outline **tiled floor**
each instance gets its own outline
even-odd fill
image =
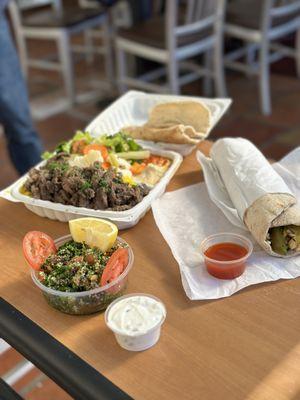
[[[300,113],[299,104],[300,82],[294,75],[294,66],[292,62],[284,61],[273,68],[277,73],[272,75],[272,95],[273,111],[272,115],[267,117],[261,115],[258,106],[258,95],[257,82],[254,78],[249,79],[238,74],[229,74],[227,79],[229,96],[233,98],[233,104],[231,109],[210,135],[212,140],[224,136],[245,137],[253,141],[264,153],[267,157],[278,159],[300,144]],[[78,106],[69,112],[62,113],[42,121],[36,122],[36,127],[43,140],[45,149],[52,149],[59,141],[69,138],[75,130],[84,128],[87,124],[103,107],[93,103]],[[37,384],[35,388],[26,394],[25,398],[31,400],[65,400],[71,398],[50,380],[45,378]],[[0,135],[0,189],[17,179],[17,175],[11,164],[6,151],[4,135]],[[30,84],[31,93],[34,97],[40,92],[51,91],[59,82],[55,74],[48,74],[46,77],[33,72]],[[8,350],[4,355],[0,356],[0,376],[11,368],[23,357],[13,350]],[[21,390],[27,383],[41,375],[39,370],[34,369],[15,385],[15,390]],[[202,96],[201,85],[197,83],[185,90],[185,93]],[[90,70],[82,63],[78,70],[80,76],[88,76]],[[102,66],[98,61],[93,73],[101,75]],[[282,71],[288,72],[283,76]],[[41,49],[33,49],[37,52]]]
[[[20,379],[12,386],[15,390],[21,394],[24,399],[29,400],[69,400],[72,398],[61,389],[53,382],[44,375],[36,368],[31,369],[25,376]],[[9,349],[0,356],[0,376],[4,375],[10,370],[16,366],[19,362],[24,361],[24,359],[21,354],[12,349]],[[0,397],[1,399],[1,392]]]

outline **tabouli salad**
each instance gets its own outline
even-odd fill
[[[104,135],[95,139],[87,132],[78,131],[71,140],[60,143],[52,153],[46,152],[42,157],[47,161],[39,168],[34,168],[29,171],[28,177],[21,189],[21,193],[40,199],[63,204],[102,210],[124,211],[131,208],[142,200],[162,177],[171,165],[171,159],[151,154],[149,150],[144,149],[130,137],[120,132],[110,136]]]
[[[43,232],[33,231],[26,233],[23,242],[23,250],[25,258],[30,266],[36,271],[34,275],[40,284],[57,292],[70,293],[70,296],[61,296],[57,293],[53,296],[51,291],[43,291],[46,298],[51,305],[67,313],[80,314],[94,312],[105,308],[113,300],[121,295],[125,289],[126,279],[118,283],[117,278],[124,272],[129,263],[129,246],[123,241],[117,240],[118,228],[109,221],[92,218],[80,218],[69,222],[71,237],[58,247],[50,236]],[[87,296],[73,297],[73,293],[82,293]]]

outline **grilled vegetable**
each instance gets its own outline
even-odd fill
[[[270,231],[271,245],[273,250],[277,253],[282,255],[286,255],[288,250],[284,235],[283,234],[283,227],[279,227],[275,228],[272,228]]]
[[[135,160],[146,159],[150,157],[150,151],[146,150],[142,150],[144,151],[131,151],[127,152],[117,153],[115,154],[120,158],[121,158],[129,160]]]
[[[300,246],[300,226],[292,225],[288,225],[283,227],[278,227],[270,229],[270,237],[272,249],[279,254],[284,255],[288,254],[289,251],[299,250]]]

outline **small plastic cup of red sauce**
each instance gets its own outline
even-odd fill
[[[200,249],[203,256],[208,273],[213,276],[220,279],[232,279],[236,278],[244,273],[246,266],[246,262],[253,250],[252,242],[247,238],[241,235],[230,233],[220,233],[209,236],[200,243]]]

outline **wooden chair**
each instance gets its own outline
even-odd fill
[[[115,31],[120,27],[124,28],[132,25],[129,5],[126,0],[120,0],[106,8],[109,20],[110,35],[111,41],[111,48],[113,47]],[[93,61],[94,57],[94,54],[105,54],[106,51],[106,47],[95,46],[95,42],[101,41],[105,43],[105,35],[107,35],[106,29],[99,28],[93,29],[86,30],[85,35],[85,43],[87,48],[91,50],[88,54],[88,61]],[[90,9],[101,9],[101,3],[96,0],[78,0],[79,7]],[[114,69],[112,69],[112,61],[110,65],[111,76],[110,78],[112,82],[115,78]]]
[[[62,73],[67,94],[69,106],[72,107],[76,101],[72,55],[71,38],[73,34],[83,33],[88,30],[101,26],[102,27],[105,52],[104,51],[106,73],[108,82],[112,82],[112,60],[111,47],[107,14],[103,10],[95,9],[83,9],[75,5],[69,9],[64,9],[60,0],[14,0],[9,2],[9,10],[19,50],[21,64],[23,69],[24,75],[27,76],[28,68],[31,67],[42,69],[59,71]],[[47,59],[30,59],[27,49],[27,39],[44,40],[54,40],[57,45],[59,61],[55,62]],[[43,8],[43,6],[51,6],[51,9],[47,8]],[[30,14],[25,14],[30,9]]]
[[[244,72],[248,74],[257,74],[259,77],[260,99],[262,113],[267,114],[271,114],[270,84],[270,64],[286,56],[296,57],[298,76],[300,76],[300,0],[232,0],[228,5],[225,27],[225,32],[228,37],[240,39],[246,44],[238,49],[231,52],[225,56],[225,67]],[[297,47],[296,51],[277,42],[277,41],[294,32],[297,32]],[[246,64],[239,60],[244,56],[246,60]]]
[[[118,32],[115,43],[116,49],[117,75],[119,91],[124,92],[128,86],[156,92],[170,92],[177,95],[180,91],[180,87],[201,77],[205,77],[206,88],[210,79],[214,79],[217,95],[221,97],[226,96],[223,69],[223,20],[226,0],[188,0],[179,2],[175,0],[166,0],[165,11],[164,15],[154,17],[147,21],[134,26],[128,29],[123,29]],[[141,76],[133,78],[128,75],[127,54],[158,62],[164,66]],[[199,55],[204,55],[205,65],[201,66],[198,62],[185,61]],[[151,82],[166,75],[167,79],[167,85],[156,84]],[[180,70],[188,71],[186,75],[180,76]],[[209,66],[211,58],[213,66]]]

